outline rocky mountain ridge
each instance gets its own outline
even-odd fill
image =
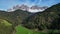
[[[34,6],[30,7],[26,5],[22,4],[23,5],[19,5],[13,6],[13,8],[6,10],[9,12],[16,11],[14,10],[20,9],[24,11],[33,12],[31,13],[41,12],[48,8],[48,6],[38,7],[40,6]]]

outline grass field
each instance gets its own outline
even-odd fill
[[[19,26],[16,27],[16,34],[45,34],[41,32],[35,32],[37,31],[30,30],[24,27],[19,25]]]
[[[12,28],[12,24],[10,24],[7,20],[1,19],[0,20],[0,34],[11,34],[13,29]]]
[[[10,26],[13,25],[8,22],[8,21],[1,19],[0,18],[0,23],[4,24],[6,26]]]

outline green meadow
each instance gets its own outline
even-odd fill
[[[20,25],[16,27],[16,34],[45,34],[43,32],[39,32],[32,30],[30,30]]]

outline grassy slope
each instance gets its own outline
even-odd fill
[[[12,32],[11,33],[12,29],[12,23],[11,25],[8,21],[1,19],[0,20],[0,34],[11,34]]]
[[[1,24],[2,23],[6,26],[11,26],[13,24],[11,24],[5,20],[0,19],[1,20]]]
[[[24,27],[19,25],[19,26],[16,27],[16,34],[44,34],[42,32],[38,32],[27,29]]]
[[[33,31],[33,30],[30,30],[22,26],[20,26],[20,25],[16,27],[16,34],[51,34],[52,33],[52,34],[55,34],[57,33],[60,34],[60,30],[47,30],[47,31],[45,30],[44,32],[42,31],[41,32]],[[46,32],[45,32],[46,31]],[[53,32],[53,33],[52,32]]]

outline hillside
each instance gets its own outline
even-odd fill
[[[39,32],[28,29],[20,25],[19,24],[16,28],[16,34],[45,34],[43,32]]]
[[[12,34],[13,30],[14,31],[12,27],[12,23],[11,25],[7,20],[1,19],[0,20],[0,34]]]
[[[21,23],[23,19],[24,19],[32,13],[26,12],[28,11],[17,10],[12,12],[0,11],[0,18],[3,19],[8,20],[10,23],[11,21],[11,25],[12,24],[15,26]]]
[[[34,14],[30,16],[22,22],[23,26],[30,29],[36,29],[40,31],[41,30],[46,30],[46,31],[51,29],[54,30],[60,30],[60,3],[55,5],[54,5],[51,7],[42,12],[39,12]]]
[[[20,25],[21,23],[24,19],[27,18],[31,13],[27,12],[27,11],[17,10],[12,12],[2,11],[2,10],[0,10],[0,19],[4,19],[0,21],[0,34],[14,34],[15,32],[14,31],[15,31],[15,28],[17,25]],[[7,22],[8,21],[8,22]],[[1,24],[2,23],[2,24]],[[12,25],[11,24],[12,24]],[[11,26],[10,25],[11,25]]]
[[[11,12],[2,11],[0,10],[0,28],[2,29],[0,30],[0,34],[9,34],[10,33],[11,34],[11,33],[15,33],[14,31],[15,31],[15,27],[18,27],[16,29],[18,34],[19,34],[19,31],[21,31],[21,32],[25,32],[24,34],[27,33],[28,34],[28,32],[31,32],[29,34],[32,33],[32,34],[35,33],[35,31],[37,32],[37,31],[40,31],[40,32],[37,33],[37,34],[40,34],[41,31],[47,32],[46,31],[52,33],[52,32],[57,32],[60,33],[60,3],[59,4],[53,5],[52,7],[49,8],[42,12],[34,13],[34,14],[30,13],[26,11],[18,10]],[[31,30],[28,30],[28,29],[36,30],[32,32]],[[21,25],[21,26],[17,26],[17,25]],[[25,30],[25,31],[22,31],[22,30]],[[53,30],[50,32],[50,30]],[[24,27],[26,27],[25,29]],[[27,32],[25,32],[26,30]],[[27,28],[29,28],[27,29]],[[32,14],[32,15],[31,14]],[[23,27],[24,26],[24,27]],[[21,29],[21,30],[20,29]],[[48,31],[47,30],[48,30]],[[58,31],[59,30],[59,31]]]

